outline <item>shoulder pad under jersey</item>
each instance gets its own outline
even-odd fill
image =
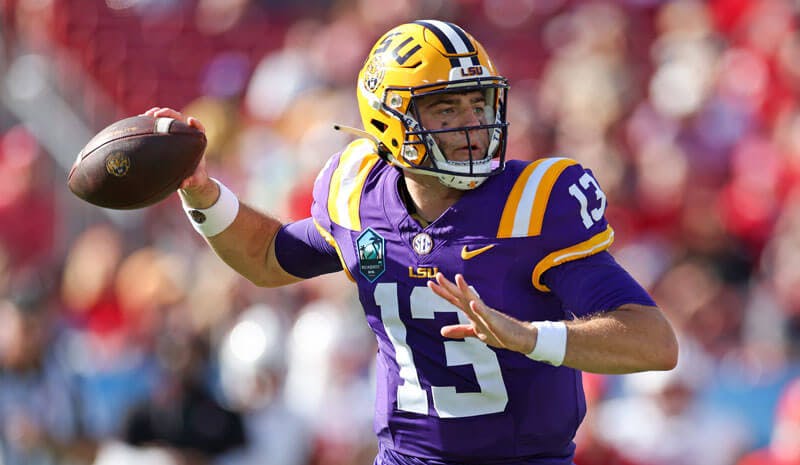
[[[530,164],[521,172],[512,188],[505,205],[498,230],[498,238],[537,237],[547,255],[537,263],[532,278],[535,288],[544,291],[550,290],[539,280],[546,270],[564,262],[585,257],[607,249],[613,241],[613,232],[604,215],[606,207],[606,197],[590,170],[586,170],[574,160],[567,158],[544,158]]]
[[[343,151],[331,157],[316,178],[313,191],[312,216],[318,227],[330,232],[334,224],[344,228],[357,231],[361,229],[359,210],[362,193],[367,176],[372,169],[380,160],[376,153],[374,144],[367,139],[357,139],[349,144]]]

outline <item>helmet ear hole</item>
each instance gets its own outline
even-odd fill
[[[393,137],[392,142],[392,146],[395,147],[399,147],[399,143],[398,143],[397,139],[394,139]]]
[[[381,133],[385,132],[388,126],[388,125],[382,122],[375,119],[373,119],[369,122],[373,125],[372,126],[379,130]]]

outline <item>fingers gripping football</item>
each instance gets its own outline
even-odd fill
[[[178,187],[183,191],[186,202],[193,207],[198,208],[206,208],[213,205],[219,195],[219,191],[217,186],[210,178],[207,172],[205,158],[203,157],[198,164],[195,170],[187,177],[182,181]],[[205,127],[198,119],[191,116],[187,116],[171,108],[161,107],[153,107],[143,114],[157,118],[173,118],[180,121],[205,133]]]

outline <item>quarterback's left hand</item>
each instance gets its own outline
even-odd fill
[[[427,285],[435,293],[462,310],[470,320],[470,324],[447,325],[442,328],[441,333],[444,337],[457,339],[469,337],[475,337],[492,347],[508,349],[526,354],[532,351],[536,341],[536,330],[528,323],[523,322],[487,306],[482,300],[470,287],[461,274],[456,274],[454,282],[450,281],[441,273],[437,273],[434,281],[428,281]]]

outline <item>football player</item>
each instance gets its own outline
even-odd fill
[[[394,27],[376,42],[357,79],[357,97],[364,130],[347,129],[361,136],[329,160],[316,179],[311,217],[286,225],[241,203],[229,189],[208,175],[203,162],[181,185],[180,193],[191,222],[223,260],[258,286],[279,286],[342,269],[356,286],[368,323],[378,339],[375,429],[381,448],[375,464],[571,464],[574,451],[573,437],[586,411],[580,372],[615,373],[673,369],[677,360],[677,342],[670,324],[645,290],[607,252],[615,234],[605,219],[606,198],[593,173],[569,158],[543,158],[531,163],[506,159],[508,86],[479,42],[456,24],[426,19]],[[201,122],[170,109],[152,108],[147,115],[180,118],[202,129]]]

